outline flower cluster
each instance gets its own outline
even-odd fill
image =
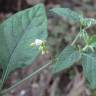
[[[38,39],[37,39],[32,43],[31,44],[32,47],[37,46],[39,47],[39,49],[42,53],[42,55],[48,53],[48,48],[47,50],[46,42],[42,40]]]

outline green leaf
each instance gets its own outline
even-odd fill
[[[50,10],[57,14],[65,18],[66,19],[67,19],[72,22],[76,22],[74,23],[79,22],[80,22],[80,17],[81,19],[82,15],[80,15],[77,13],[67,8],[54,8]]]
[[[91,86],[92,89],[96,88],[96,53],[88,53],[90,54],[84,53],[82,57],[82,61],[83,71],[86,78],[89,82]]]
[[[67,46],[61,53],[57,58],[57,60],[55,64],[53,64],[53,73],[59,72],[65,69],[70,67],[76,62],[80,59],[80,53],[72,46]]]
[[[81,15],[78,13],[69,9],[70,8],[54,8],[50,10],[52,11],[58,15],[63,17],[68,20],[72,22],[77,23],[77,22],[81,24],[81,26],[82,24],[84,28],[88,28],[96,24],[96,20],[92,18],[86,18]]]
[[[88,44],[89,38],[89,36],[87,32],[85,31],[87,30],[82,29],[81,32],[81,38],[84,40],[85,44]]]
[[[33,48],[29,45],[36,39],[38,39],[45,40],[47,37],[47,20],[44,6],[43,4],[39,4],[31,8],[27,9],[23,11],[17,13],[7,20],[2,24],[0,26],[0,64],[2,64],[3,70],[3,79],[5,76],[6,78],[9,73],[17,68],[24,67],[29,65],[33,63],[33,62],[36,58],[40,52],[39,52],[38,48]]]
[[[96,48],[96,35],[95,35],[91,36],[91,38],[89,40],[89,45],[90,45],[95,48]]]
[[[92,18],[81,18],[81,24],[82,24],[84,28],[88,28],[96,24],[96,20]]]

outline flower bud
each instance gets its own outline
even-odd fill
[[[36,46],[38,46],[42,45],[43,41],[39,39],[36,39],[34,43],[35,43]]]

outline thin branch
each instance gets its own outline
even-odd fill
[[[38,73],[47,67],[52,63],[52,59],[51,61],[40,68],[28,76],[26,77],[22,80],[15,84],[11,87],[2,91],[1,92],[2,95],[10,91],[14,88],[15,88],[19,85],[23,83],[25,81],[31,78]]]
[[[76,42],[80,35],[80,33],[78,33],[76,37],[73,41],[71,45],[73,46]]]

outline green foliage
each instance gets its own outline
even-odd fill
[[[84,16],[77,13],[78,12],[73,11],[68,8],[54,8],[50,10],[52,11],[58,15],[63,17],[67,19],[69,20],[67,21],[71,21],[75,23],[77,22],[81,24],[84,28],[88,28],[94,25],[95,23],[96,25],[96,20],[92,18],[88,18],[82,17]]]
[[[82,19],[80,21],[82,26],[87,29],[88,28],[96,24],[96,20],[92,18],[83,18],[85,17],[79,19]]]
[[[47,38],[47,20],[44,6],[43,4],[39,4],[35,6],[35,7],[27,9],[18,13],[14,15],[10,18],[0,25],[0,63],[3,69],[3,73],[2,78],[0,82],[0,92],[6,79],[10,72],[18,68],[27,66],[33,63],[33,62],[39,54],[40,53],[40,49],[44,54],[45,50],[47,52],[46,44],[44,40]],[[86,77],[90,84],[93,89],[96,88],[96,50],[93,49],[96,48],[96,35],[92,36],[89,36],[86,30],[88,28],[96,24],[96,20],[92,18],[86,18],[71,10],[67,8],[54,8],[50,10],[57,14],[75,23],[77,23],[77,21],[80,25],[80,31],[76,37],[71,44],[66,47],[57,58],[55,64],[52,65],[53,69],[52,72],[55,73],[59,72],[65,69],[69,68],[75,63],[81,59],[85,77]],[[81,44],[83,45],[77,45],[76,42],[78,39],[78,38],[82,39],[83,42]],[[33,45],[33,44],[37,45],[44,44],[41,46],[39,46],[39,51],[36,45],[33,49],[30,45],[30,44]],[[21,83],[25,80],[29,78],[31,76],[27,77],[19,83],[17,85]],[[40,69],[33,73],[34,74],[38,72],[43,68]],[[43,41],[43,43],[39,43]],[[35,40],[35,43],[31,43],[34,42]],[[90,48],[89,49],[89,50],[86,49]],[[30,75],[33,76],[33,74]]]
[[[89,42],[89,36],[87,32],[85,32],[87,31],[82,29],[80,32],[81,32],[81,39],[83,39],[85,44],[88,44]]]
[[[89,45],[95,48],[96,48],[96,35],[93,35],[89,40]]]
[[[88,28],[96,24],[96,20],[92,18],[86,18],[81,15],[80,15],[77,13],[67,8],[54,8],[50,11],[52,11],[58,15],[62,16],[62,17],[66,18],[70,21],[74,21],[72,22],[77,23],[77,21],[80,25],[80,31],[76,37],[73,41],[71,45],[73,46],[76,45],[74,46],[79,46],[78,48],[78,52],[75,48],[74,50],[74,47],[66,47],[60,55],[59,57],[58,55],[58,59],[56,63],[56,64],[53,65],[53,71],[56,72],[62,71],[64,69],[68,68],[74,64],[74,63],[80,59],[80,55],[82,59],[82,64],[84,72],[84,74],[86,78],[89,82],[91,86],[91,88],[94,88],[92,89],[96,88],[96,53],[94,49],[95,47],[96,49],[96,35],[92,36],[89,36],[86,30]],[[79,37],[80,38],[84,41],[82,43],[85,45],[82,47],[81,45],[77,45],[75,44]],[[90,52],[92,53],[89,53]]]
[[[67,46],[61,53],[57,58],[56,64],[53,65],[53,73],[59,72],[65,69],[70,67],[76,62],[80,59],[80,53],[72,46]]]
[[[84,72],[85,77],[86,77],[90,84],[92,89],[96,88],[96,53],[84,53],[82,57],[82,64]]]
[[[77,13],[73,11],[72,11],[68,8],[54,8],[50,10],[57,14],[67,19],[69,20],[67,21],[76,22],[80,22],[80,17],[81,19],[82,15],[80,15]]]
[[[47,37],[47,20],[44,6],[43,4],[39,4],[35,6],[35,7],[27,9],[23,11],[19,12],[4,22],[4,23],[0,25],[0,64],[2,64],[3,70],[2,83],[4,83],[4,82],[7,77],[9,73],[17,68],[28,66],[28,65],[33,63],[33,62],[36,58],[40,52],[39,51],[37,47],[33,48],[29,45],[37,38],[43,40],[45,40]],[[2,88],[2,85],[1,86]]]

